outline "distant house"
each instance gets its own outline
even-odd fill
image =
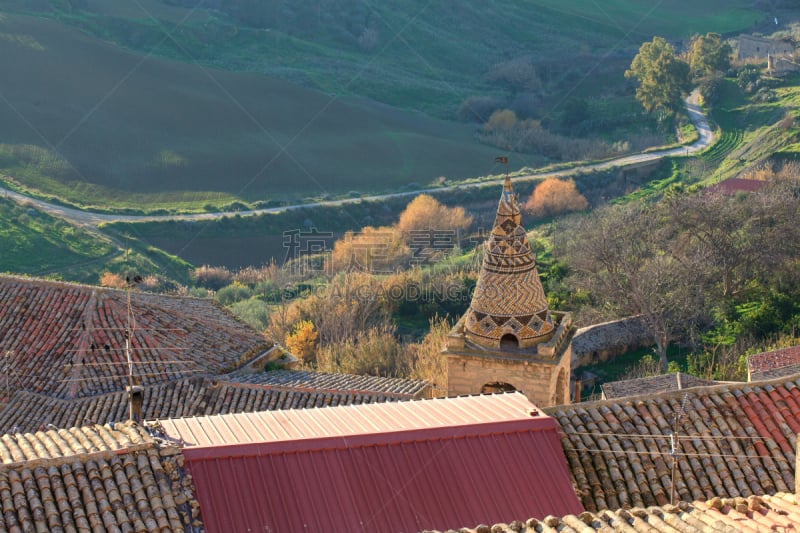
[[[795,44],[791,40],[785,39],[772,39],[760,36],[748,35],[739,35],[737,59],[741,61],[749,59],[766,60],[768,56],[776,57],[793,55],[795,50]]]
[[[769,74],[773,76],[782,76],[790,72],[796,71],[800,66],[794,59],[796,47],[794,42],[789,39],[771,39],[759,36],[749,35],[739,35],[737,59],[741,61],[752,61],[761,62],[766,61]]]
[[[748,356],[748,381],[757,381],[767,379],[771,379],[800,373],[800,345],[786,348],[752,355]]]
[[[516,517],[579,514],[584,511],[574,492],[561,447],[556,420],[542,414],[520,392],[430,400],[164,420],[159,423],[165,439],[182,444],[186,470],[194,480],[206,530],[211,533],[256,531],[409,532]]]

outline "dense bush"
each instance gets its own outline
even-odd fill
[[[588,207],[588,201],[576,188],[575,183],[572,179],[566,180],[561,180],[557,178],[548,178],[541,182],[536,188],[524,206],[524,210],[537,218],[550,217],[565,213],[584,210]]]
[[[568,137],[554,133],[546,129],[540,121],[532,119],[518,120],[516,113],[508,109],[503,109],[494,112],[484,125],[479,135],[479,140],[484,143],[518,152],[538,154],[550,159],[561,161],[567,161],[602,158],[619,153],[618,149],[598,139],[591,139]]]
[[[233,274],[227,268],[205,265],[195,269],[191,276],[197,285],[211,290],[216,291],[230,284],[233,280]]]
[[[215,298],[221,305],[228,306],[232,305],[233,303],[248,299],[253,295],[253,290],[249,287],[238,284],[236,283],[225,287],[217,291]]]
[[[700,80],[698,87],[704,105],[709,106],[713,106],[718,100],[721,94],[724,79],[722,75],[716,74],[718,75],[710,75],[705,77]]]

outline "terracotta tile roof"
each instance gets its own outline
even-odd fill
[[[4,463],[0,466],[0,531],[14,533],[114,531],[129,532],[193,532],[202,530],[198,504],[194,497],[191,478],[183,472],[181,455],[161,455],[155,441],[138,425],[118,424],[114,426],[97,426],[23,434],[0,435],[0,454]]]
[[[98,425],[61,429],[55,428],[33,433],[11,433],[0,436],[0,463],[5,467],[18,465],[33,461],[57,460],[78,455],[102,454],[122,450],[142,449],[151,446],[153,441],[143,427],[130,423],[111,425]]]
[[[127,323],[127,292],[89,286],[0,275],[0,363],[4,379],[0,380],[1,395],[6,398],[19,389],[65,398],[81,397],[120,390],[127,382],[119,377],[126,374],[125,353],[125,331]],[[263,336],[236,320],[223,309],[208,300],[173,297],[134,292],[130,298],[135,327],[131,342],[135,373],[145,385],[186,377],[196,373],[217,374],[231,371],[246,360],[269,346]]]
[[[157,419],[230,413],[387,402],[410,399],[414,396],[394,393],[324,389],[296,388],[289,385],[262,385],[242,383],[233,383],[211,377],[194,377],[158,384],[144,389],[143,415],[144,419]],[[50,423],[58,428],[97,422],[102,423],[126,420],[128,416],[128,400],[125,391],[90,397],[67,400],[21,391],[14,395],[8,404],[0,413],[0,431],[10,431],[14,426],[24,431],[35,430]],[[342,375],[343,380],[347,381],[347,375]]]
[[[695,387],[715,385],[717,382],[700,378],[684,373],[674,373],[605,383],[600,386],[605,400],[645,394],[653,394],[662,392],[686,389]]]
[[[737,178],[730,178],[728,179],[713,185],[707,188],[706,192],[711,193],[732,195],[738,192],[754,192],[759,190],[764,187],[767,183],[766,181]]]
[[[669,502],[671,487],[670,433],[674,428],[676,413],[680,413],[678,431],[676,493],[680,500],[687,501],[792,491],[794,487],[795,452],[800,425],[800,377],[793,380],[717,386],[622,399],[555,407],[544,410],[559,421],[563,430],[562,443],[578,494],[587,510],[611,509],[663,505]]]
[[[650,533],[680,533],[791,532],[800,531],[800,502],[795,494],[780,493],[772,496],[727,499],[715,498],[707,502],[681,503],[675,506],[639,508],[595,513],[587,512],[577,515],[539,519],[532,518],[524,522],[518,521],[490,526],[482,525],[472,529],[458,528],[459,533],[576,532],[588,533],[594,531],[610,532],[619,531]]]
[[[754,381],[792,375],[800,372],[800,345],[786,348],[752,355],[748,356],[748,372],[750,381]]]
[[[285,370],[277,370],[269,372],[246,372],[238,371],[219,377],[224,380],[234,382],[291,388],[291,389],[324,392],[345,392],[353,394],[364,394],[386,396],[397,396],[405,399],[418,398],[426,394],[430,389],[430,384],[423,380],[419,380],[346,374]]]

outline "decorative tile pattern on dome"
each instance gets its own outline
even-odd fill
[[[514,335],[522,345],[531,345],[548,339],[555,329],[530,245],[524,228],[521,224],[520,210],[510,180],[506,178],[498,208],[494,226],[486,243],[486,254],[465,323],[466,331],[480,344],[497,347],[502,337],[509,334]]]

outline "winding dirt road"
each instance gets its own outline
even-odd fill
[[[218,212],[178,215],[126,215],[94,213],[51,203],[31,197],[0,187],[0,195],[22,203],[30,204],[54,216],[60,217],[78,225],[96,227],[103,223],[114,222],[156,222],[184,220],[193,221],[215,219],[232,215],[249,216],[271,213],[278,213],[303,208],[311,208],[319,206],[340,206],[365,201],[411,196],[421,194],[468,188],[502,183],[503,177],[492,180],[434,188],[421,189],[412,191],[299,204],[287,206],[235,212]],[[579,166],[557,171],[537,173],[513,178],[515,182],[538,180],[551,177],[562,177],[581,172],[631,166],[658,160],[671,156],[689,156],[705,149],[712,144],[714,137],[707,118],[702,112],[698,103],[700,94],[695,90],[686,100],[688,114],[699,135],[698,139],[690,145],[661,150],[649,151],[617,158],[598,163]]]

